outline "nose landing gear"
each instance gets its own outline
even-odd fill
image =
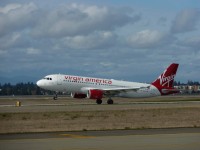
[[[53,100],[57,100],[58,98],[57,93],[55,93],[55,97],[54,95]]]

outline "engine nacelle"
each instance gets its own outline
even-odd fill
[[[88,96],[86,94],[80,93],[71,93],[71,97],[74,98],[83,99],[81,98],[86,98]]]
[[[94,99],[102,99],[103,95],[103,91],[102,90],[98,90],[93,89],[89,90],[87,94],[87,98]]]

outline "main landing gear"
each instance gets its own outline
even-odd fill
[[[98,104],[102,104],[102,100],[101,99],[97,99],[96,102]]]
[[[107,101],[107,104],[113,104],[114,103],[112,99],[110,97]],[[97,99],[96,102],[98,104],[102,104],[102,100],[101,99]]]
[[[114,103],[112,99],[110,97],[107,101],[107,104],[113,104]]]

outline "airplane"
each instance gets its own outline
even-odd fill
[[[57,98],[57,93],[60,92],[66,92],[71,93],[71,97],[76,98],[84,98],[95,99],[97,104],[101,104],[102,102],[102,98],[104,97],[108,97],[107,104],[113,104],[114,102],[111,97],[123,97],[130,98],[151,97],[171,94],[181,92],[177,89],[173,88],[173,83],[179,64],[173,63],[172,64],[168,66],[166,70],[154,81],[151,84],[135,82],[124,81],[111,79],[107,79],[90,77],[76,76],[72,75],[56,74],[48,75],[43,78],[36,83],[40,88],[48,90],[55,91],[56,95],[54,96],[54,100],[58,99]]]

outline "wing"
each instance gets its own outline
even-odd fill
[[[136,92],[141,89],[148,88],[150,87],[148,86],[146,87],[130,87],[126,88],[128,87],[120,88],[113,88],[101,89],[103,90],[105,95],[117,95],[117,94],[130,92],[133,91],[131,92]]]
[[[82,88],[82,90],[85,90],[83,91],[87,90],[96,89],[94,90],[99,90],[103,91],[104,95],[116,95],[121,93],[125,93],[133,91],[136,92],[141,89],[148,88],[151,86],[146,86],[144,87],[117,87],[105,88],[101,88],[87,87]]]

